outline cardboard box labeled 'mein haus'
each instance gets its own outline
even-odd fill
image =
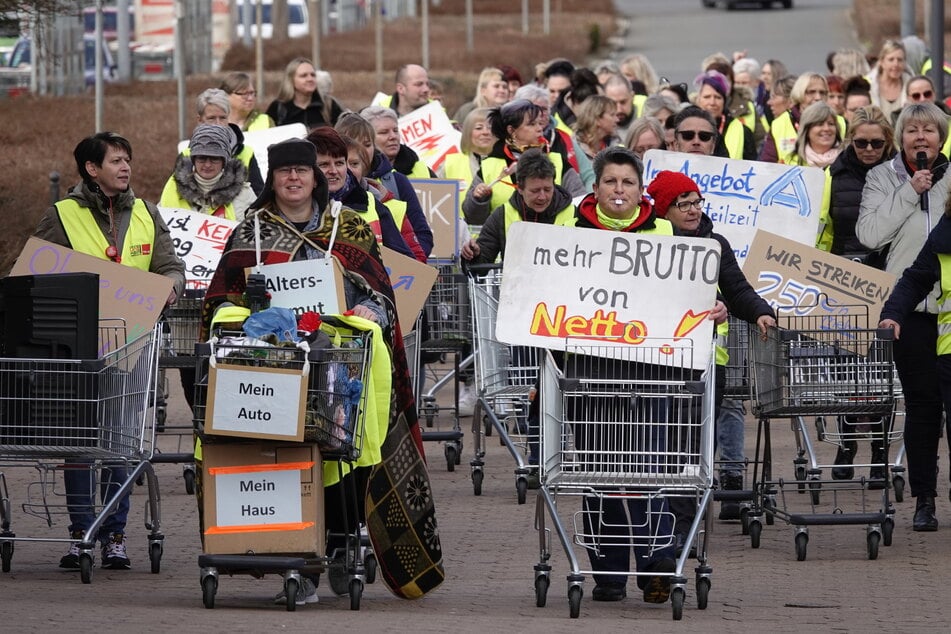
[[[204,553],[209,554],[323,554],[325,549],[324,503],[321,456],[316,444],[306,443],[291,444],[269,441],[247,443],[209,444],[203,445],[204,531]]]

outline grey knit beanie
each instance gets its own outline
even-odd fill
[[[222,158],[226,161],[231,158],[236,141],[236,137],[230,127],[226,126],[210,124],[201,124],[196,127],[190,140],[189,149],[191,156],[205,156]]]

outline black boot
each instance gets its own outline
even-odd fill
[[[871,464],[868,483],[868,489],[873,490],[877,490],[884,489],[886,485],[887,471],[887,454],[884,447],[884,442],[880,441],[871,441]]]
[[[923,495],[917,497],[916,509],[913,521],[913,530],[917,532],[932,532],[937,530],[938,526],[938,522],[935,515],[935,497],[932,495]]]
[[[721,508],[718,520],[737,520],[741,519],[741,507],[738,501],[726,500],[721,502]],[[725,491],[728,490],[734,490],[738,491],[743,489],[743,478],[741,474],[723,472],[720,476],[720,488]]]
[[[831,471],[832,478],[836,480],[851,480],[854,476],[854,470],[851,466],[853,462],[857,449],[857,442],[854,440],[845,440],[838,448],[834,463],[836,465],[844,465],[833,467]]]

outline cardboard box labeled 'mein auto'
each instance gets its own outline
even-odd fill
[[[316,444],[261,441],[246,443],[208,444],[203,445],[204,533],[204,553],[209,554],[315,554],[323,555],[325,548],[324,503],[321,456]]]

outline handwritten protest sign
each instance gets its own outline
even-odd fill
[[[338,314],[346,310],[343,275],[338,261],[333,257],[309,260],[293,261],[283,263],[262,265],[258,271],[266,276],[266,288],[270,295],[270,305],[274,307],[290,308],[298,318],[305,312],[314,312],[320,314]]]
[[[414,327],[419,314],[429,295],[431,289],[438,275],[437,269],[384,246],[381,250],[382,257],[394,292],[398,317],[403,334],[410,332]]]
[[[174,284],[169,278],[81,253],[62,246],[31,237],[26,243],[11,271],[11,275],[39,275],[55,273],[86,272],[98,274],[100,279],[99,308],[100,318],[117,318],[125,321],[128,342],[154,328]],[[104,336],[100,341],[100,356],[113,350],[114,341]]]
[[[292,138],[306,138],[307,130],[303,124],[295,123],[262,130],[244,132],[244,145],[251,148],[257,161],[262,180],[266,180],[268,166],[267,149],[272,144]],[[190,139],[186,139],[178,143],[179,154],[188,148]]]
[[[182,209],[158,207],[163,219],[169,227],[176,253],[185,263],[186,289],[206,290],[216,269],[226,242],[237,222],[223,218]]]
[[[896,281],[895,275],[831,254],[762,230],[757,233],[743,268],[754,289],[776,310],[778,315],[815,316],[816,330],[841,328],[840,316],[848,314],[851,327],[866,329],[875,327],[882,307]]]
[[[399,118],[398,125],[402,142],[415,151],[421,160],[434,171],[438,170],[447,154],[459,152],[461,133],[454,128],[440,102],[431,102],[425,106],[419,108]]]
[[[434,246],[429,258],[439,260],[454,260],[458,253],[458,220],[459,198],[458,182],[454,180],[422,179],[410,179],[428,222],[433,232]]]
[[[756,230],[760,229],[784,236],[797,242],[813,246],[816,240],[825,181],[823,171],[817,168],[793,166],[655,150],[645,153],[645,188],[659,171],[670,170],[686,174],[696,182],[706,202],[703,211],[713,220],[716,231],[728,239],[741,266],[747,256]]]
[[[653,347],[660,341],[672,348],[690,344],[693,349],[691,368],[704,369],[710,357],[713,323],[707,317],[715,302],[720,260],[719,242],[707,239],[635,234],[518,222],[510,226],[505,253],[505,273],[502,281],[496,331],[499,342],[565,350],[567,337],[587,339],[590,344],[606,348],[603,354],[625,359],[625,348],[642,345],[648,337]],[[651,362],[666,363],[661,358]]]

